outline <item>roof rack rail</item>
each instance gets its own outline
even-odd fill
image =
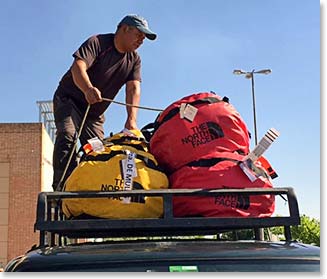
[[[216,189],[212,190],[204,189],[176,189],[154,190],[139,190],[108,192],[41,192],[38,196],[36,222],[34,228],[40,231],[40,241],[39,246],[55,246],[60,242],[61,237],[78,238],[123,237],[148,236],[170,236],[203,235],[210,235],[219,233],[223,231],[239,229],[255,229],[279,226],[283,226],[286,240],[291,241],[291,236],[290,225],[300,225],[300,219],[297,199],[293,188],[289,187],[281,188],[264,189],[260,188],[234,189]],[[286,195],[289,209],[289,216],[283,217],[269,217],[265,218],[251,217],[174,217],[172,198],[178,196],[215,196],[224,194],[237,194],[260,195],[267,194],[283,196]],[[106,219],[102,218],[82,219],[65,219],[60,206],[62,199],[79,198],[89,198],[124,197],[127,196],[132,197],[159,196],[163,198],[163,218],[126,219]]]

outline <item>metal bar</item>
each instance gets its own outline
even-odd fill
[[[257,240],[259,240],[263,241],[264,239],[264,232],[263,228],[254,228],[255,238]]]
[[[165,219],[172,219],[173,217],[173,212],[172,207],[173,209],[172,200],[172,196],[170,195],[166,195],[163,201],[164,218]]]
[[[37,101],[36,103],[40,105],[45,104],[51,104],[52,102],[52,100],[47,100],[43,101]]]
[[[299,209],[297,199],[295,192],[293,188],[288,188],[288,194],[287,192],[288,201],[289,211],[291,216],[298,216],[300,221],[299,213]]]
[[[254,188],[248,188],[244,189],[182,189],[173,189],[151,190],[138,190],[124,191],[108,192],[88,191],[78,192],[80,191],[72,192],[59,192],[61,191],[53,192],[46,192],[48,200],[62,198],[93,198],[114,197],[139,196],[137,195],[150,196],[164,196],[168,194],[176,196],[215,196],[221,194],[242,194],[261,195],[272,194],[276,195],[283,194],[287,194],[290,188],[274,188],[270,189]]]
[[[45,232],[44,231],[40,231],[39,240],[39,246],[43,247],[44,245],[45,247]]]
[[[287,241],[291,241],[292,239],[290,226],[284,226],[284,232],[285,240]]]
[[[38,196],[37,207],[36,216],[37,220],[41,220],[45,221],[46,219],[46,210],[47,200],[48,194],[45,192],[40,192]]]
[[[45,221],[46,219],[46,204],[47,204],[46,200],[47,196],[46,193],[42,192],[38,195],[37,208],[36,213],[36,217],[37,221]],[[39,240],[40,246],[45,246],[45,238],[46,236],[44,230],[40,230]],[[34,226],[34,230],[36,230],[37,229],[36,224]]]
[[[254,70],[250,73],[251,75],[251,80],[252,94],[253,110],[254,125],[255,139],[255,145],[257,145],[257,131],[256,114],[255,100],[254,85]]]
[[[61,232],[63,235],[67,232],[75,231],[76,230],[82,232],[95,231],[105,231],[109,235],[113,232],[117,231],[123,233],[133,234],[136,230],[149,231],[155,231],[159,235],[165,231],[172,231],[176,232],[180,231],[183,233],[187,230],[191,231],[196,230],[206,231],[213,230],[245,228],[281,226],[288,225],[293,225],[297,224],[297,219],[289,217],[248,218],[209,218],[193,217],[191,218],[155,219],[151,218],[139,219],[104,219],[72,220],[45,222],[38,222],[36,225],[38,229],[50,232]]]
[[[294,225],[298,225],[300,221],[296,197],[292,188],[275,188],[271,189],[254,188],[250,189],[215,189],[211,190],[195,189],[184,189],[146,190],[139,190],[112,192],[44,192],[39,194],[37,210],[37,217],[35,229],[40,230],[40,243],[44,245],[44,234],[47,232],[50,236],[50,245],[55,245],[55,241],[54,234],[59,234],[59,237],[63,236],[88,237],[106,237],[114,236],[118,237],[131,236],[153,236],[199,234],[216,234],[224,230],[254,228],[257,232],[256,239],[262,240],[259,233],[260,228],[279,226],[286,226],[285,232],[287,239],[291,239],[289,226]],[[238,194],[244,193],[254,195],[272,194],[275,195],[288,194],[290,216],[286,217],[251,218],[241,217],[237,218],[217,217],[187,217],[177,218],[173,216],[173,207],[172,200],[174,196],[216,196],[220,194]],[[114,196],[159,196],[163,197],[164,213],[162,218],[126,219],[110,219],[64,220],[62,213],[59,208],[57,208],[55,216],[51,220],[51,208],[56,208],[62,199],[69,198],[100,198]]]

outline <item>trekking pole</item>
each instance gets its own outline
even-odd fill
[[[83,129],[86,119],[87,116],[90,108],[90,104],[89,103],[84,116],[79,130],[76,138],[75,139],[70,155],[66,165],[64,171],[58,184],[56,188],[56,191],[60,191],[64,190],[61,188],[63,188],[61,184],[62,184],[67,171],[71,161],[73,155],[77,145],[78,141],[79,138]]]

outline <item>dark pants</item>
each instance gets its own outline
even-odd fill
[[[52,186],[54,190],[61,190],[66,180],[77,165],[77,150],[74,150],[72,158],[61,185],[58,185],[63,175],[75,142],[78,140],[77,137],[85,112],[78,108],[76,104],[71,99],[64,97],[59,97],[55,94],[53,101],[54,109],[54,115],[57,132],[54,146],[53,159],[53,167],[54,173]],[[103,130],[104,116],[97,118],[93,118],[87,117],[79,139],[82,146],[86,144],[88,139],[96,137],[102,140],[104,136],[104,128]]]

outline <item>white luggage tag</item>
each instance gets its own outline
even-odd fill
[[[247,160],[240,162],[239,165],[242,170],[252,183],[253,182],[257,179],[257,177],[253,171],[251,170],[250,165],[251,163],[252,165],[252,161],[250,160]]]
[[[123,189],[124,191],[128,191],[133,189],[133,178],[137,176],[137,172],[136,168],[135,159],[136,153],[126,150],[127,155],[126,159],[121,160],[122,165],[123,179],[124,183],[123,185]],[[121,202],[127,204],[131,202],[131,197],[123,197]]]
[[[199,110],[195,107],[189,104],[182,103],[180,107],[180,118],[182,119],[184,118],[191,122],[193,122],[194,119],[198,111]]]
[[[249,159],[253,161],[253,162],[257,160],[270,146],[279,136],[280,134],[276,129],[272,128],[268,130],[264,136],[251,152],[246,156],[245,160]]]
[[[257,175],[252,171],[251,166],[270,146],[279,136],[280,134],[276,129],[272,128],[268,130],[264,136],[251,152],[249,153],[239,165],[242,170],[250,180],[252,182],[253,182],[257,179]]]
[[[87,140],[90,145],[91,145],[92,151],[97,152],[101,152],[105,150],[104,146],[102,142],[98,137],[93,137],[95,138],[92,138],[88,140]]]
[[[184,117],[184,112],[186,104],[187,103],[181,103],[180,108],[180,112],[179,110],[180,114],[180,118],[183,119]]]

